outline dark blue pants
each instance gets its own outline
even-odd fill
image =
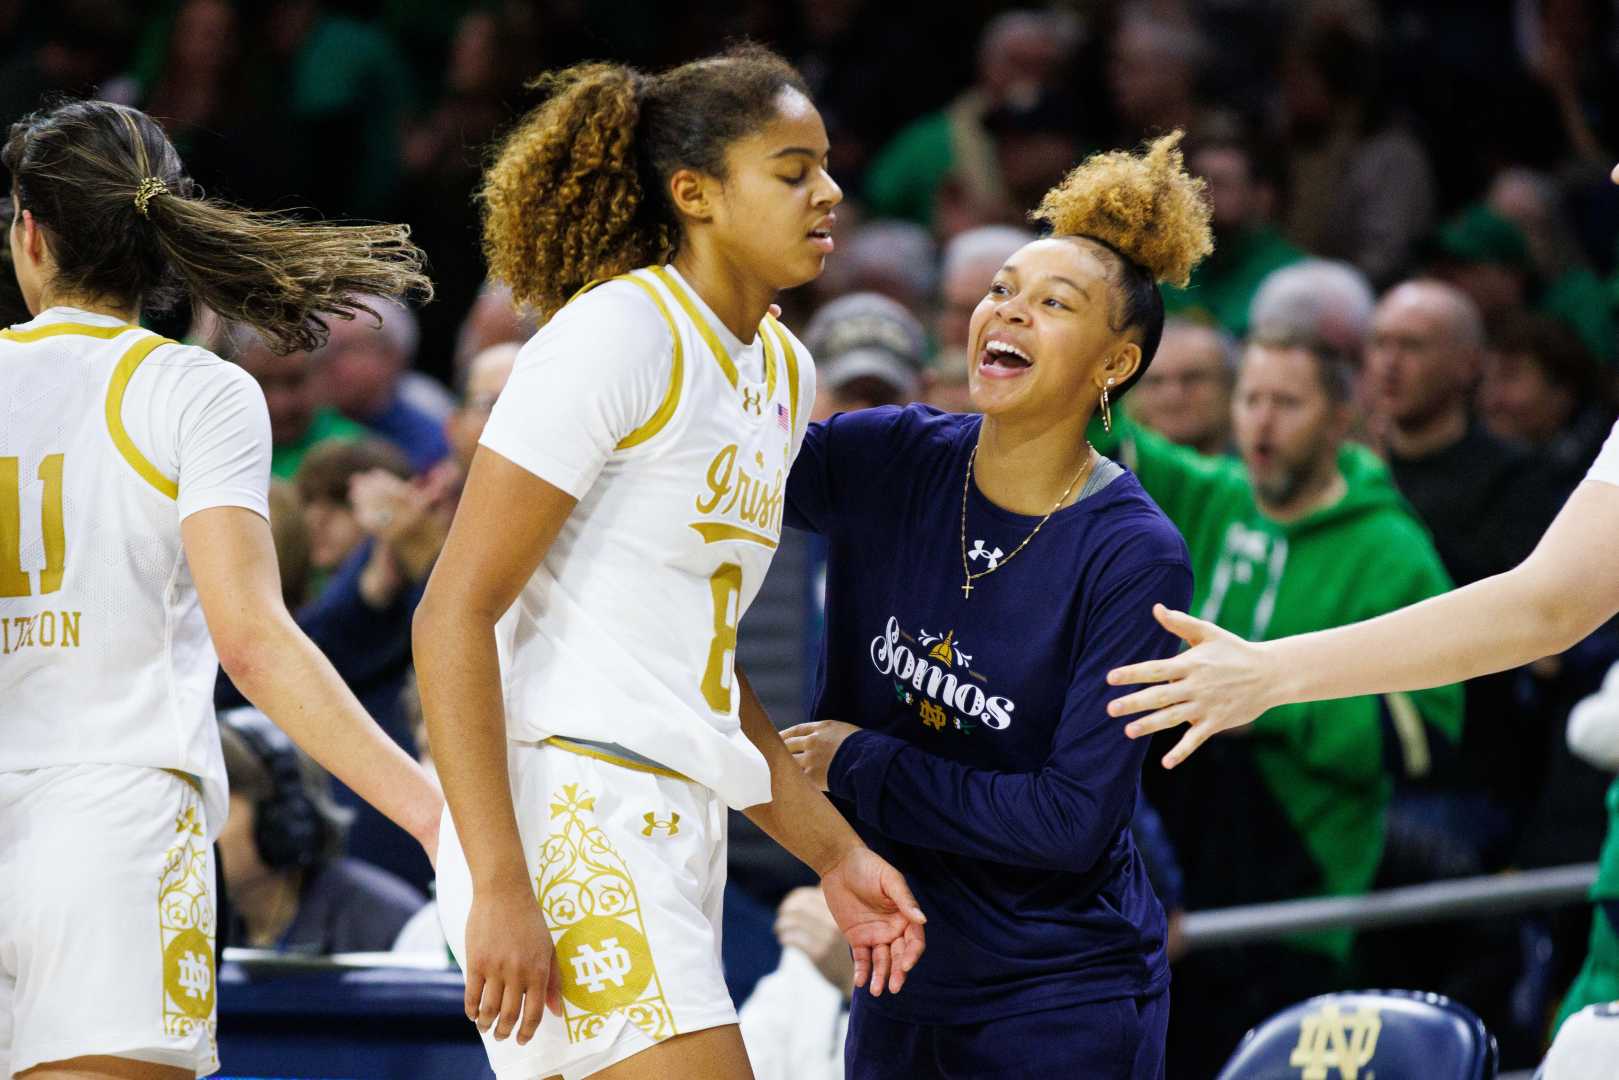
[[[867,994],[857,990],[853,997],[845,1051],[846,1080],[916,1080],[923,1077],[956,1080],[991,1080],[995,1078],[1070,1077],[1091,1080],[1161,1080],[1164,1076],[1164,1043],[1169,1014],[1169,990],[1149,997],[1120,999],[1048,1010],[974,1024],[915,1024],[885,1018],[866,1004]]]

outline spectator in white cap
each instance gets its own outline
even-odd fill
[[[824,419],[837,413],[892,404],[906,404],[919,399],[923,390],[923,369],[927,348],[926,333],[920,321],[904,306],[884,296],[869,292],[849,294],[823,306],[810,320],[803,336],[817,363],[817,393],[811,419]]]

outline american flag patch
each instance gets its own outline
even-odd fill
[[[775,407],[776,412],[776,416],[780,429],[786,432],[790,432],[790,420],[787,408],[782,404],[778,402]]]

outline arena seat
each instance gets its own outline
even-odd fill
[[[1465,1006],[1438,994],[1399,990],[1343,992],[1319,996],[1287,1008],[1251,1030],[1219,1074],[1219,1080],[1401,1080],[1490,1080],[1496,1076],[1498,1061],[1497,1043],[1480,1018]]]

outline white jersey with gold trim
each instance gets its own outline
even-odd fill
[[[181,547],[180,521],[191,513],[217,505],[243,506],[266,516],[270,432],[262,393],[246,372],[201,349],[185,346],[110,317],[55,307],[32,321],[0,332],[0,772],[92,763],[154,767],[188,774],[202,783],[208,830],[216,834],[226,815],[225,775],[212,704],[218,662]]]
[[[774,318],[767,318],[747,345],[736,339],[671,266],[644,268],[589,290],[566,305],[524,348],[482,438],[483,445],[580,500],[544,560],[497,628],[509,737],[520,742],[557,737],[615,744],[708,786],[738,809],[770,799],[769,767],[741,731],[734,663],[737,626],[758,590],[780,538],[787,475],[804,434],[815,388],[812,361],[804,346]]]

